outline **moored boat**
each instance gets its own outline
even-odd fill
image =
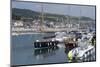
[[[52,47],[57,46],[57,45],[59,42],[58,41],[54,41],[50,39],[46,40],[48,39],[44,40],[40,40],[42,41],[38,40],[35,42],[34,43],[34,48],[36,49],[40,49]]]
[[[70,51],[69,50],[68,57],[70,60],[77,59],[82,60],[87,57],[95,53],[95,47],[91,45],[84,45],[86,46],[77,47],[73,49]]]

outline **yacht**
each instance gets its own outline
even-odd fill
[[[95,54],[95,47],[91,45],[87,45],[83,46],[77,47],[73,49],[70,51],[69,50],[68,57],[70,60],[77,59],[82,60],[87,57],[91,55]]]

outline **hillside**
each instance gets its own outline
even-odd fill
[[[27,9],[22,9],[16,8],[12,8],[12,19],[15,20],[19,20],[24,17],[25,18],[31,18],[36,19],[40,17],[41,17],[41,13],[39,12],[34,11]],[[65,20],[66,16],[62,15],[55,14],[45,13],[44,15],[44,19],[47,20],[57,21],[55,20],[58,19],[58,21],[61,21],[63,17]],[[83,17],[80,17],[80,20],[89,21],[94,19],[90,19],[92,18],[81,16]],[[78,20],[79,18],[79,17],[71,16],[70,15],[70,19]],[[67,16],[68,16],[68,15],[67,14]]]

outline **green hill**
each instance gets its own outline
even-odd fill
[[[27,9],[22,9],[16,8],[12,8],[12,19],[15,20],[20,20],[22,18],[33,18],[34,19],[41,18],[41,13],[39,12],[34,11]],[[66,19],[66,16],[65,15],[61,15],[55,14],[45,13],[44,16],[44,20],[57,21],[57,18],[59,22],[60,21],[63,19],[61,18]],[[86,20],[87,21],[92,20],[94,19],[90,19],[92,18],[81,16],[83,17],[80,17],[80,20]],[[71,16],[70,15],[70,20],[75,19],[73,20],[78,20],[79,18],[79,17]]]

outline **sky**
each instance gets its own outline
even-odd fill
[[[87,6],[73,5],[69,5],[65,4],[67,5],[62,4],[64,5],[60,4],[55,4],[49,3],[51,4],[42,3],[44,4],[32,2],[26,2],[12,1],[12,8],[17,8],[26,9],[30,9],[31,10],[40,12],[41,10],[41,5],[43,5],[43,12],[46,13],[44,12],[49,13],[58,14],[65,15],[78,16],[84,16],[89,17],[93,19],[95,19],[95,6]]]

